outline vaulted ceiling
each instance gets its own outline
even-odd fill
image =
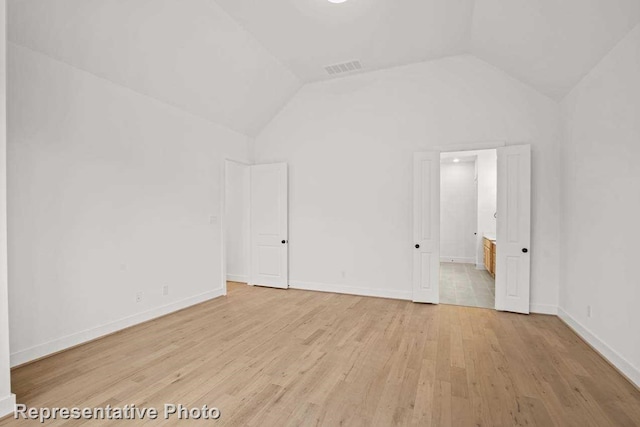
[[[358,59],[366,70],[383,68],[463,53],[471,53],[504,70],[552,98],[561,99],[640,19],[640,0],[351,0],[337,5],[324,0],[217,0],[220,5],[302,80],[308,82],[332,77],[325,72],[324,66]]]
[[[43,53],[51,57],[245,134],[254,135],[264,126],[300,87],[300,80],[211,0],[14,0],[9,3],[8,27],[10,41]]]
[[[303,83],[332,78],[324,68],[329,65],[356,60],[368,71],[470,52],[550,97],[560,99],[626,34],[640,21],[640,0],[351,0],[340,4],[314,0],[9,0],[9,37],[11,41],[248,135],[256,135]]]
[[[640,20],[640,0],[477,0],[472,26],[470,52],[553,98],[560,101]]]
[[[338,5],[325,0],[216,0],[223,8],[298,76],[301,80],[308,82],[329,77],[324,66],[356,60],[360,60],[365,70],[377,69],[464,53],[468,53],[474,4],[474,0],[349,0]]]

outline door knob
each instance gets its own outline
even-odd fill
[[[419,243],[418,245],[417,243],[415,246],[416,249],[419,249],[420,247]]]
[[[528,249],[527,248],[523,248],[522,251],[524,253],[528,253]]]
[[[282,240],[281,242],[282,244],[286,244],[287,243],[286,240]]]

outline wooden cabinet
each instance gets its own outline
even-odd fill
[[[491,272],[492,261],[491,256],[491,247],[490,243],[488,244],[487,245],[488,240],[484,238],[484,248],[483,246],[484,252],[484,265],[487,270],[487,271]]]
[[[490,273],[495,279],[496,265],[496,243],[495,241],[491,241],[491,268]]]
[[[490,274],[495,278],[496,251],[496,245],[495,241],[490,240],[484,237],[483,241],[484,247],[483,245],[484,253],[484,263],[485,267]]]

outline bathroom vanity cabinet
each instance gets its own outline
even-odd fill
[[[486,237],[483,238],[484,250],[484,263],[485,267],[490,274],[495,278],[496,251],[496,244],[495,240],[490,239]]]

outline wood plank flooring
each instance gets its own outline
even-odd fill
[[[219,407],[223,415],[219,421],[200,421],[193,424],[229,426],[560,426],[640,426],[640,393],[554,316],[525,316],[478,308],[423,305],[402,301],[293,290],[280,290],[230,284],[228,295],[118,333],[14,370],[13,387],[19,402],[36,407],[83,407],[135,405],[161,408],[166,403]],[[55,420],[44,425],[102,425],[98,422]],[[170,425],[181,424],[174,419],[129,423],[123,425]],[[0,426],[28,424],[6,418]]]

